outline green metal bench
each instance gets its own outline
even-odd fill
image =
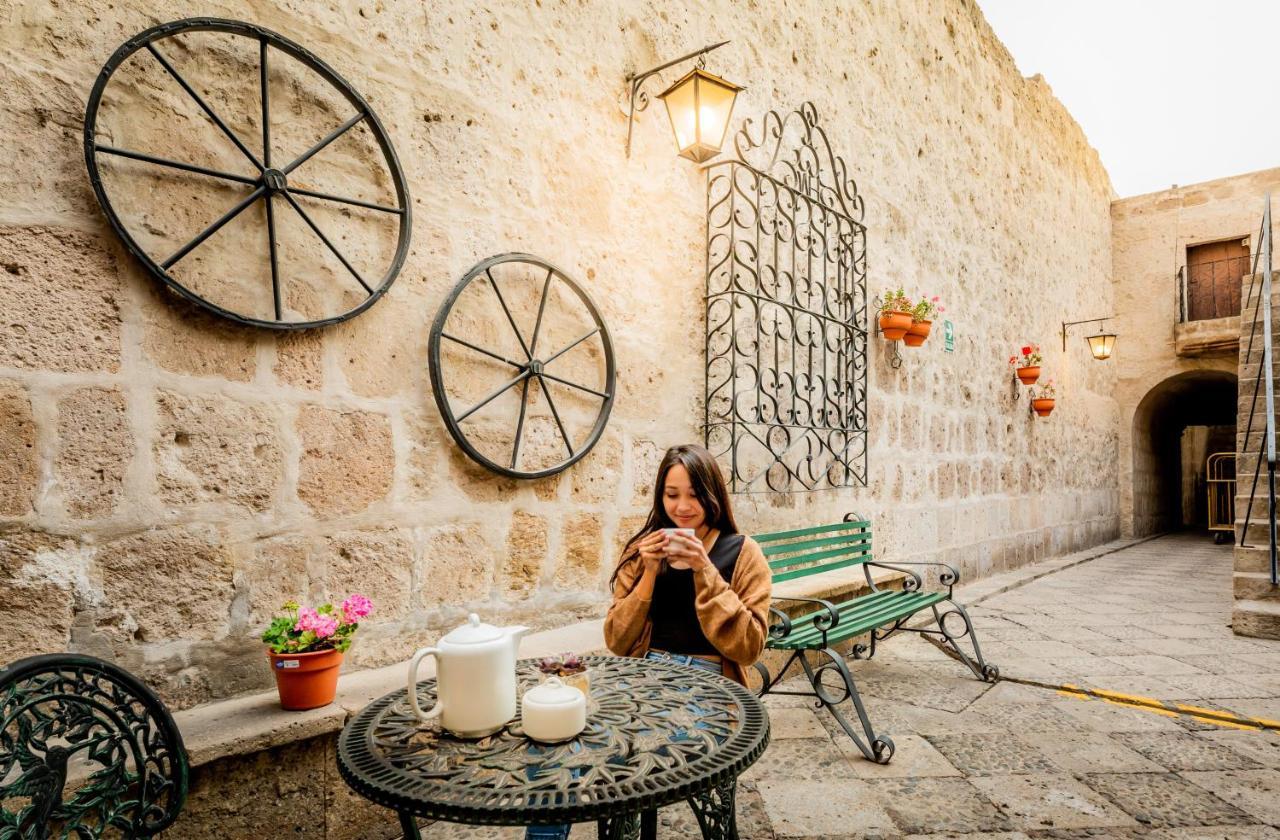
[[[772,605],[768,649],[792,652],[775,677],[762,663],[755,664],[764,681],[760,696],[770,693],[817,697],[867,758],[886,765],[894,753],[894,742],[885,734],[876,735],[845,659],[830,646],[867,634],[870,642],[854,644],[853,659],[872,658],[877,644],[902,629],[938,637],[979,678],[994,683],[999,677],[999,668],[984,661],[968,612],[952,599],[952,589],[959,579],[959,573],[948,564],[911,562],[888,564],[872,560],[870,523],[851,513],[843,522],[753,536],[770,564],[774,584],[861,564],[871,592],[837,604],[814,598],[773,597],[775,602],[798,602],[817,608],[792,617]],[[810,683],[811,691],[784,691],[775,687],[797,659]],[[878,587],[872,576],[873,567],[905,573],[899,588]],[[926,592],[922,576],[910,567],[939,566],[938,584],[946,589]],[[866,739],[861,738],[837,706],[851,698]],[[937,629],[909,627],[905,625],[917,612],[932,610]],[[825,674],[835,673],[843,684],[833,691],[822,683]],[[813,651],[828,660],[815,668],[804,653]],[[971,657],[960,644],[967,637],[972,647]]]

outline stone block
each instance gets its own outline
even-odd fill
[[[29,655],[60,652],[68,649],[78,595],[82,605],[94,595],[86,574],[87,558],[83,549],[75,540],[35,531],[13,531],[0,534],[0,590],[0,610],[6,618],[0,624],[0,649],[8,651],[7,660]]]
[[[571,468],[572,481],[571,490],[573,502],[591,504],[618,502],[620,497],[623,464],[622,443],[616,433],[606,430],[591,452]]]
[[[318,406],[304,406],[299,410],[297,426],[302,452],[299,465],[298,497],[318,514],[327,515],[357,512],[386,497],[391,488],[395,462],[390,425],[387,417],[373,412],[331,409]]]
[[[145,278],[147,291],[142,305],[143,327],[143,354],[162,369],[173,373],[243,382],[251,381],[256,373],[258,341],[270,341],[258,331],[238,325],[209,313],[161,287],[153,279]]]
[[[410,589],[415,562],[412,535],[403,529],[388,530],[344,532],[330,536],[324,542],[315,560],[316,572],[323,584],[323,594],[318,596],[336,603],[353,592],[364,594],[374,602],[375,611],[368,621],[379,624],[405,617],[410,607]]]
[[[67,509],[74,517],[81,518],[111,514],[121,498],[125,474],[134,453],[133,437],[130,431],[124,395],[118,389],[93,387],[75,390],[58,401],[58,448],[54,470]]]
[[[160,392],[157,398],[157,423],[153,453],[161,498],[168,503],[178,505],[227,502],[257,512],[272,506],[283,473],[283,458],[275,417],[266,407],[234,401],[225,397],[193,397],[171,392]]]
[[[507,548],[500,570],[500,581],[507,597],[520,600],[528,597],[538,585],[548,550],[548,529],[546,520],[540,516],[519,511],[513,515],[508,537]]]
[[[486,598],[492,589],[494,576],[494,557],[498,555],[487,540],[485,527],[477,522],[449,523],[425,531],[424,552],[425,571],[420,586],[419,600],[423,607],[466,608],[468,604]]]
[[[409,456],[407,461],[408,477],[408,494],[410,499],[428,501],[433,499],[439,485],[442,472],[442,461],[446,459],[446,447],[451,446],[451,442],[446,442],[446,433],[437,415],[429,415],[424,412],[405,412],[405,428],[407,432]]]
[[[5,314],[0,320],[0,367],[65,371],[118,371],[120,362],[120,279],[116,256],[97,236],[72,229],[41,227],[0,227],[0,298],[5,301]]]
[[[286,601],[293,600],[304,603],[316,600],[310,568],[311,559],[317,548],[315,538],[299,535],[291,535],[255,541],[238,547],[235,579],[237,595],[246,601],[245,630],[253,634],[266,625]]]
[[[278,335],[275,340],[275,350],[276,358],[273,369],[277,381],[296,387],[311,390],[320,390],[324,384],[324,331],[294,331]]]
[[[29,397],[25,389],[17,383],[0,381],[0,515],[24,516],[32,512],[37,486],[36,426]]]
[[[583,513],[571,514],[566,519],[562,529],[561,548],[556,567],[556,584],[564,588],[577,589],[592,589],[600,571],[603,551],[602,521],[600,515]]]
[[[102,581],[106,607],[123,615],[122,627],[135,641],[144,643],[179,640],[209,640],[225,635],[228,630],[233,578],[233,561],[221,535],[212,529],[193,526],[154,530],[104,544],[97,550],[96,570]]]
[[[428,332],[423,326],[421,312],[404,300],[404,286],[399,284],[393,286],[385,297],[359,317],[332,328],[332,340],[339,366],[352,392],[363,396],[386,397],[425,385],[427,361],[426,347]]]

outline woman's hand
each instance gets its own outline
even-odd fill
[[[666,550],[668,555],[673,558],[677,558],[696,571],[700,570],[711,563],[702,541],[697,538],[675,533],[669,540]]]
[[[643,567],[644,573],[658,573],[668,551],[668,536],[665,532],[658,530],[648,535],[639,541],[636,545]]]

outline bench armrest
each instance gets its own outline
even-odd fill
[[[903,588],[907,591],[919,590],[924,585],[920,574],[906,567],[918,567],[937,566],[943,568],[939,575],[939,583],[949,588],[959,582],[960,576],[958,571],[952,566],[945,563],[929,561],[898,561],[893,564],[884,563],[875,561],[867,561],[863,566],[873,566],[902,572],[908,574],[910,578]]]
[[[823,607],[827,613],[814,615],[812,622],[814,627],[824,634],[839,623],[840,616],[839,612],[833,604],[825,600],[810,598],[774,596],[772,601],[788,601],[814,604]],[[784,638],[791,633],[792,623],[790,618],[777,609],[770,607],[770,612],[781,619],[780,624],[770,625],[770,635],[777,639]]]

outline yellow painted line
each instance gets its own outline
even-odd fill
[[[1221,727],[1253,731],[1266,730],[1280,731],[1280,721],[1242,716],[1228,711],[1167,702],[1155,698],[1109,690],[1084,687],[1072,684],[1052,685],[1034,681],[1003,677],[1010,681],[1055,690],[1059,695],[1086,701],[1097,699],[1109,703],[1174,718],[1183,716],[1205,723]]]

